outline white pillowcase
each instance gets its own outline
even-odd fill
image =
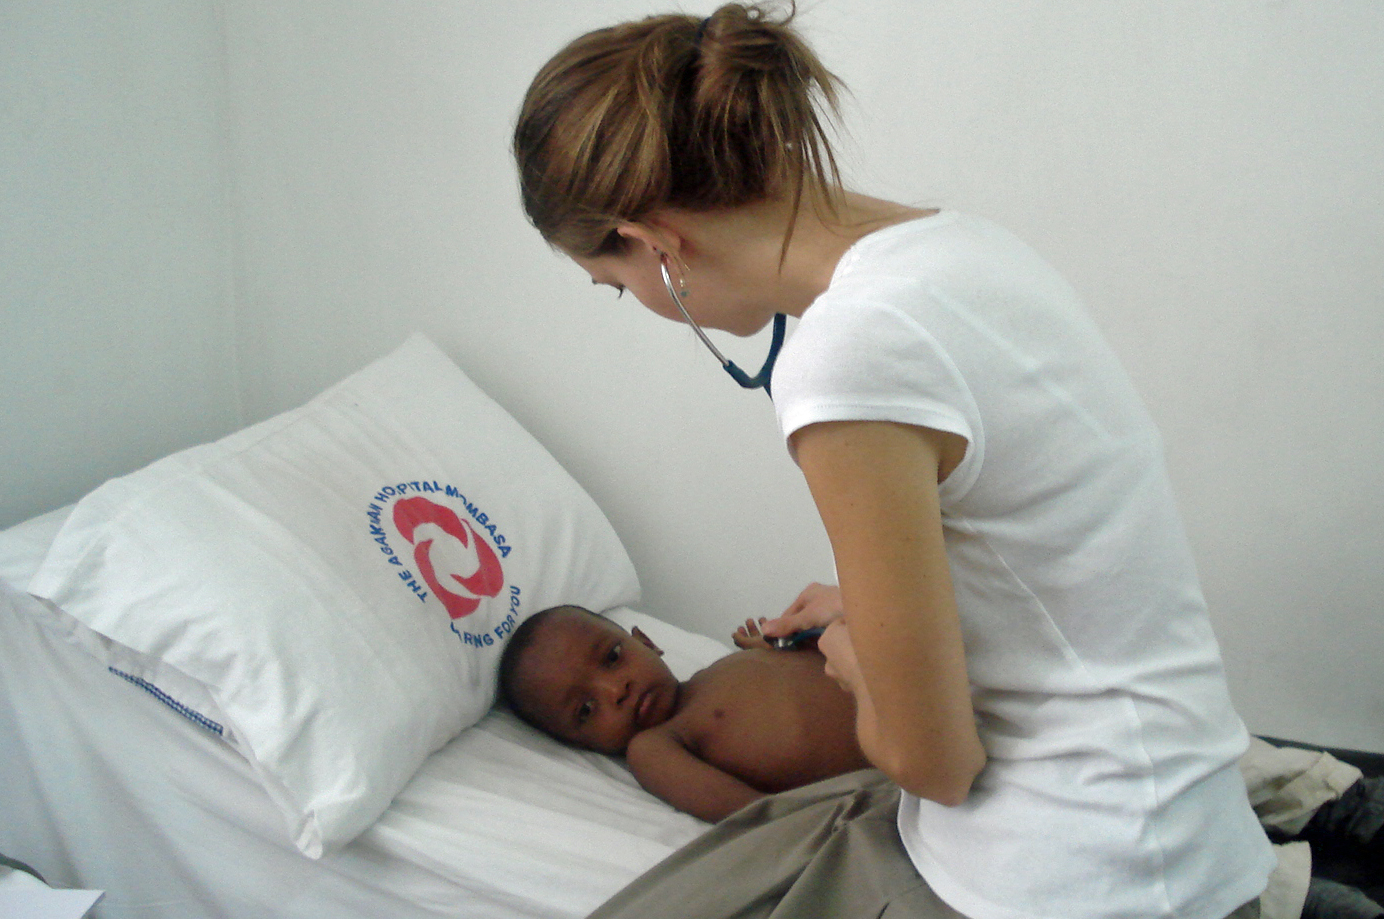
[[[144,687],[225,738],[248,758],[286,817],[295,845],[312,858],[349,841],[374,821],[429,754],[483,716],[493,702],[496,667],[504,639],[521,619],[545,607],[570,602],[599,611],[636,601],[639,590],[632,564],[610,524],[591,499],[541,446],[427,340],[416,335],[395,351],[300,407],[208,445],[191,448],[106,484],[78,503],[30,584],[30,591],[57,604],[54,625],[120,675]]]

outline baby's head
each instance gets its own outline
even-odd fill
[[[657,647],[637,627],[632,634],[610,620],[577,606],[560,606],[541,611],[520,624],[508,642],[500,660],[499,695],[520,718],[550,735],[574,745],[613,755],[623,755],[632,737],[665,721],[676,711],[680,684],[664,662]]]

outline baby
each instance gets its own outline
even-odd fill
[[[507,645],[500,662],[500,696],[520,718],[568,744],[623,757],[641,786],[670,804],[701,819],[716,822],[760,797],[870,766],[856,742],[853,698],[824,672],[824,658],[814,649],[773,651],[751,621],[734,638],[740,648],[680,683],[662,660],[660,650],[636,627],[631,634],[612,621],[579,607],[561,605],[536,614],[521,625]]]

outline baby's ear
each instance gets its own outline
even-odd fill
[[[635,625],[631,630],[631,635],[661,656],[663,655],[663,651],[640,629]]]

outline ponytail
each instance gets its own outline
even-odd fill
[[[624,244],[615,227],[634,222],[663,207],[702,211],[781,199],[790,201],[794,216],[804,199],[830,210],[839,195],[840,176],[825,128],[837,111],[838,82],[790,26],[794,9],[776,20],[764,6],[729,3],[704,20],[684,15],[657,16],[593,32],[576,39],[540,70],[524,99],[513,139],[523,203],[530,220],[549,242],[572,256],[596,256],[619,252]]]

